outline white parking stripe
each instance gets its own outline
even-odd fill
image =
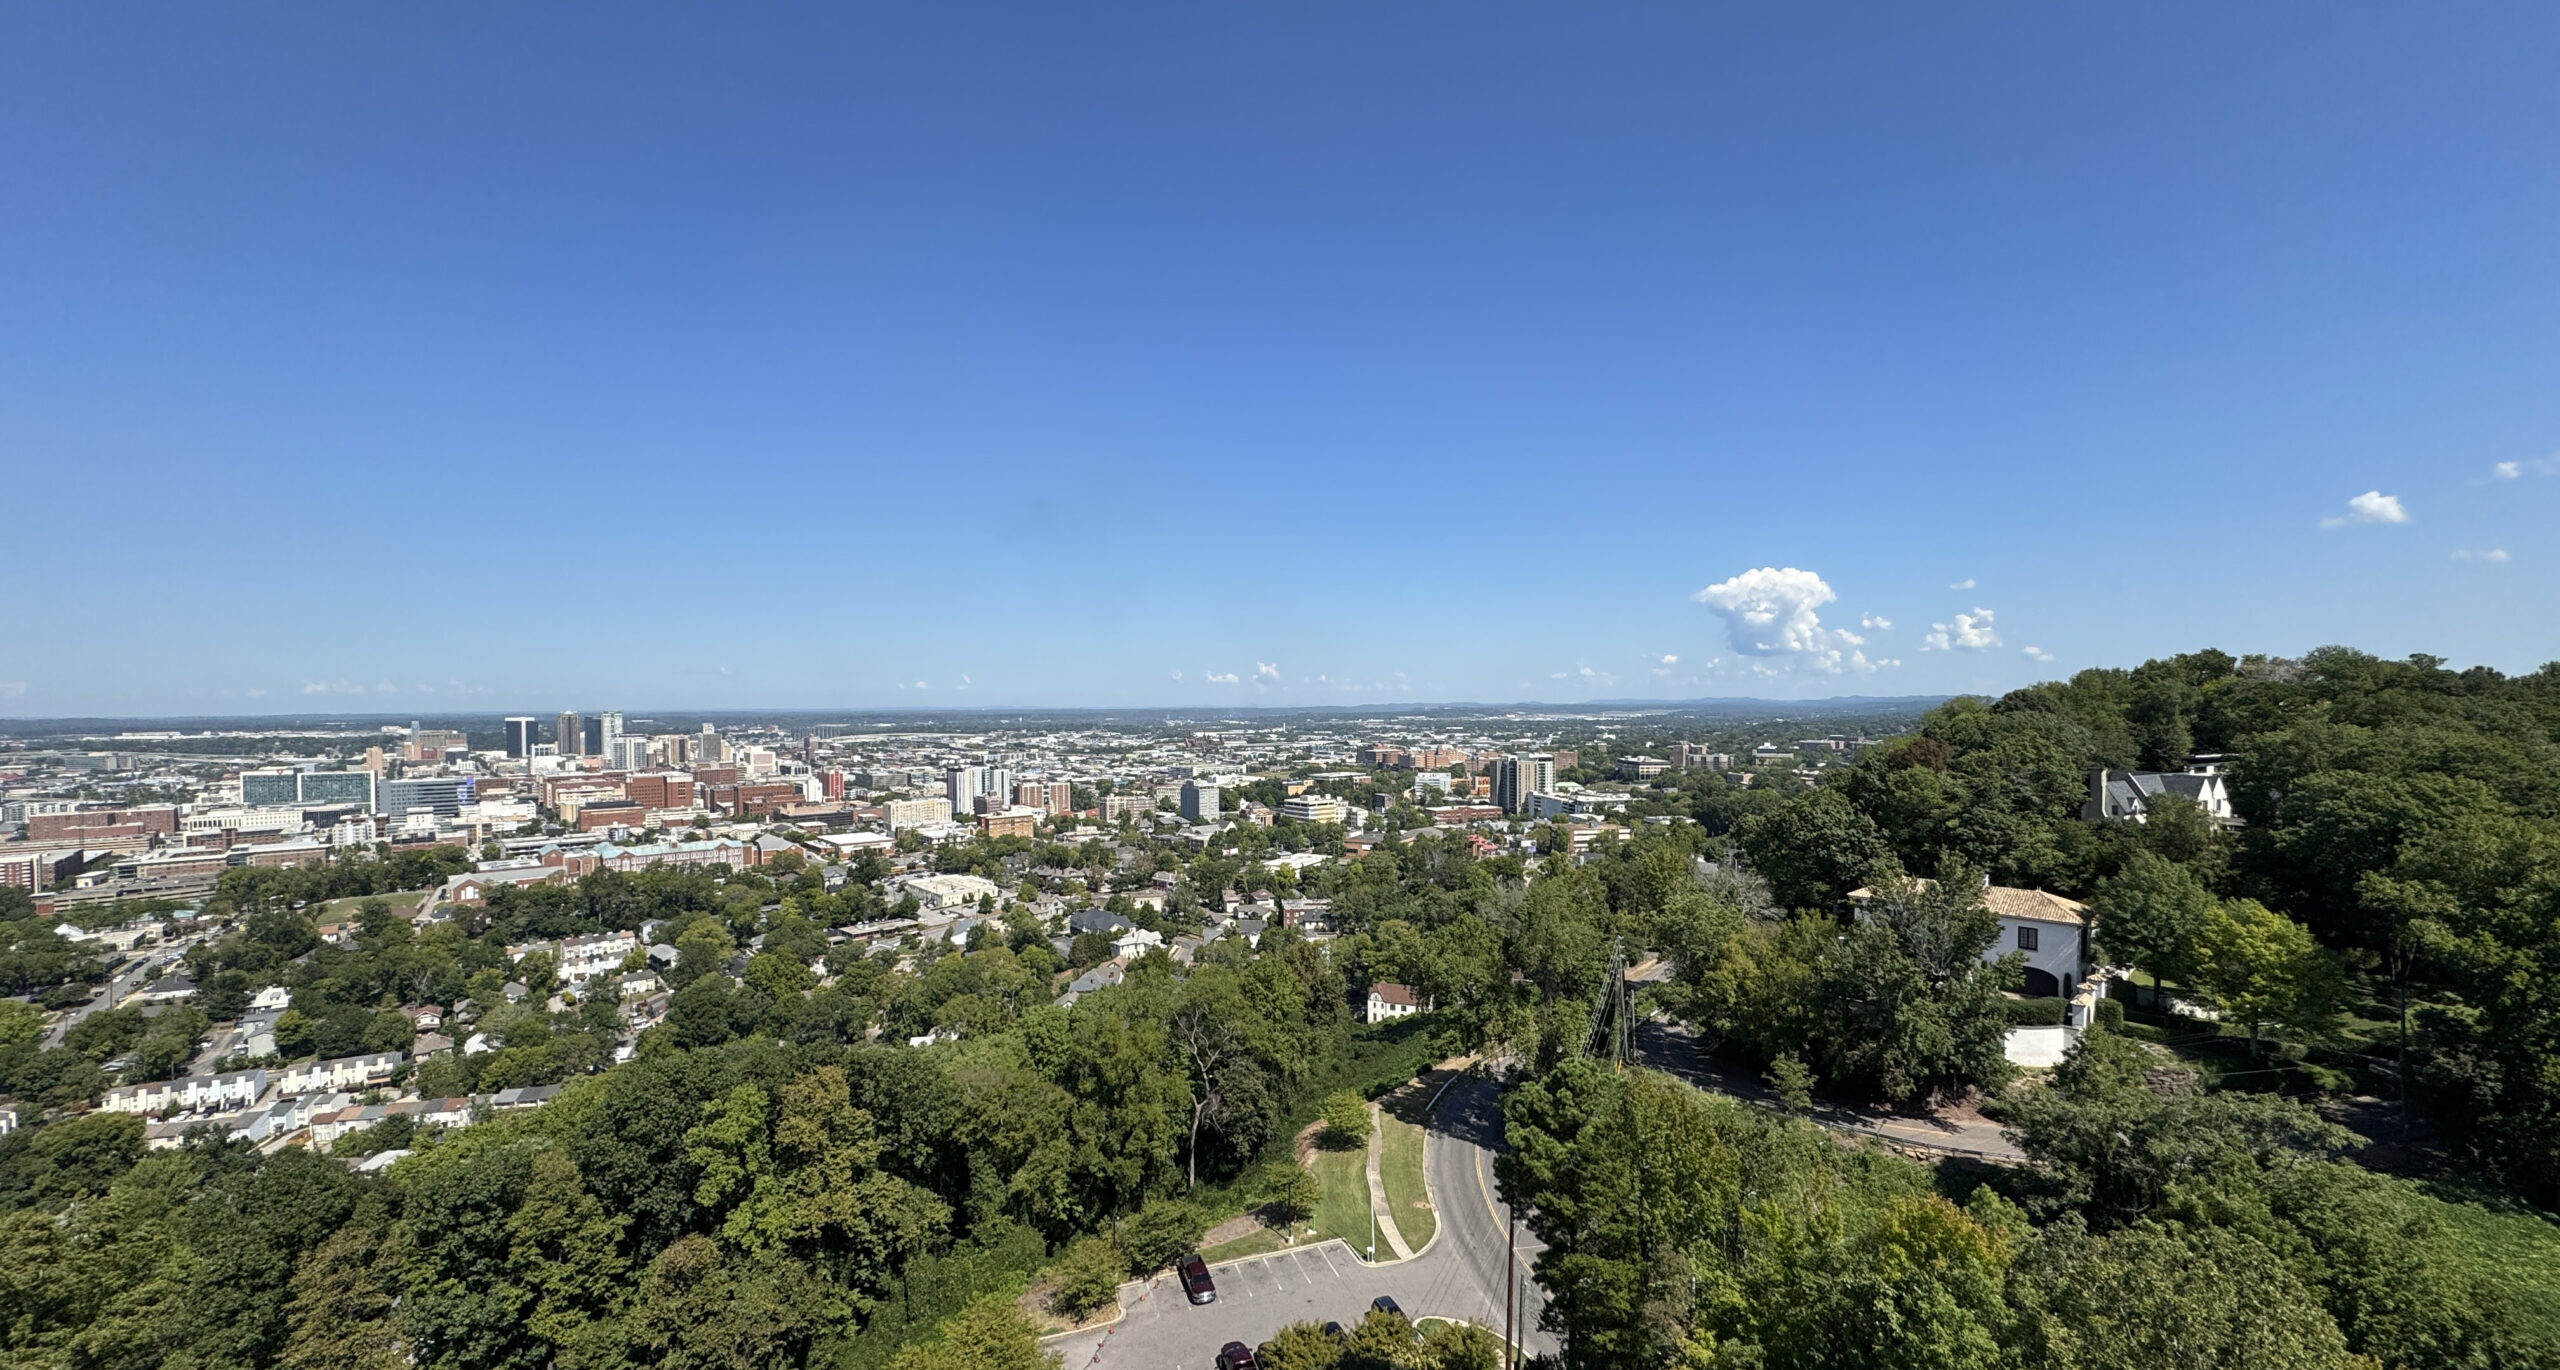
[[[1336,1279],[1340,1278],[1341,1273],[1338,1267],[1331,1262],[1329,1255],[1321,1245],[1317,1249],[1320,1257],[1325,1262]]]

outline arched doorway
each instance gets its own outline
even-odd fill
[[[2024,971],[2023,994],[2031,998],[2060,997],[2061,987],[2057,977],[2048,971],[2028,966]]]

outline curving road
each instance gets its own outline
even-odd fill
[[[1410,1260],[1368,1265],[1337,1240],[1212,1266],[1220,1297],[1213,1305],[1190,1306],[1171,1276],[1122,1288],[1123,1317],[1109,1328],[1053,1338],[1044,1348],[1062,1353],[1065,1370],[1108,1366],[1152,1369],[1210,1366],[1218,1347],[1231,1340],[1257,1345],[1293,1321],[1355,1323],[1378,1295],[1392,1296],[1409,1316],[1468,1320],[1500,1333],[1504,1312],[1505,1225],[1491,1157],[1501,1138],[1496,1092],[1490,1082],[1469,1075],[1443,1093],[1425,1138],[1425,1170],[1438,1221],[1433,1239]],[[1533,1306],[1519,1340],[1532,1353],[1555,1351],[1556,1340],[1534,1326],[1541,1301],[1526,1271],[1539,1245],[1521,1230],[1519,1268]]]

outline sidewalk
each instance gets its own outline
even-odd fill
[[[1382,1176],[1383,1128],[1380,1121],[1381,1105],[1374,1101],[1367,1105],[1370,1117],[1370,1127],[1365,1164],[1365,1170],[1371,1210],[1379,1234],[1398,1260],[1410,1260],[1413,1255],[1395,1222],[1393,1213],[1386,1199]]]

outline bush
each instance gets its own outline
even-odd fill
[[[2125,1011],[2122,1003],[2110,997],[2101,997],[2096,1002],[2096,1021],[2099,1026],[2111,1032],[2122,1032],[2125,1025]]]
[[[1370,1130],[1370,1120],[1365,1100],[1355,1091],[1343,1090],[1329,1095],[1324,1101],[1322,1115],[1324,1126],[1322,1145],[1336,1149],[1365,1148]]]
[[[1079,1320],[1113,1301],[1124,1273],[1123,1258],[1107,1239],[1089,1235],[1072,1242],[1050,1269],[1058,1281],[1050,1296],[1049,1305],[1054,1312]]]
[[[2066,1021],[2067,1002],[2059,997],[2023,999],[2003,999],[2002,1005],[2010,1026],[2060,1026]]]
[[[1121,1226],[1121,1246],[1126,1255],[1130,1273],[1142,1276],[1167,1266],[1177,1256],[1193,1248],[1206,1223],[1196,1206],[1179,1199],[1159,1199],[1149,1202]]]
[[[1316,1176],[1309,1170],[1291,1160],[1274,1163],[1268,1167],[1265,1183],[1268,1206],[1273,1216],[1286,1224],[1301,1221],[1314,1213],[1321,1201],[1321,1186]]]

